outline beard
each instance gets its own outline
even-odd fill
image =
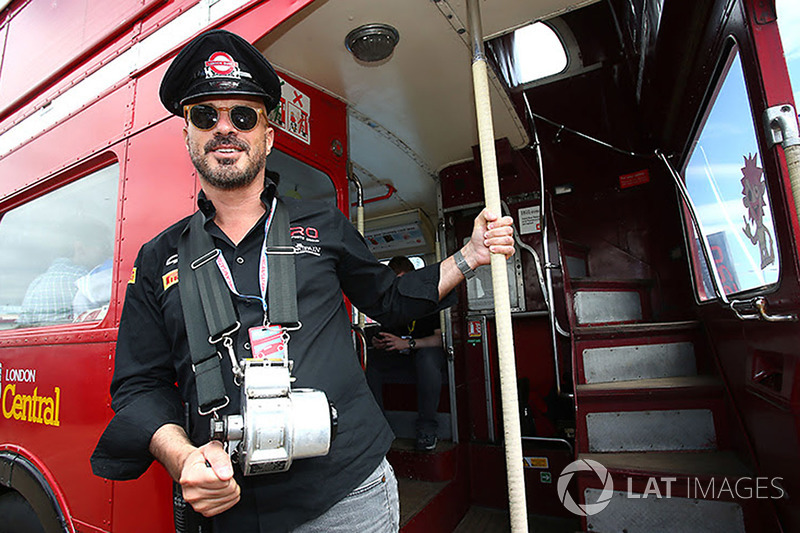
[[[215,137],[208,142],[201,148],[194,144],[190,144],[189,153],[193,164],[203,179],[214,187],[225,190],[234,190],[251,184],[258,174],[265,168],[266,156],[264,148],[259,146],[253,149],[250,145],[231,134]],[[223,145],[233,146],[242,150],[247,160],[245,168],[240,169],[235,166],[236,160],[232,158],[218,158],[216,167],[212,168],[207,157],[210,152]]]

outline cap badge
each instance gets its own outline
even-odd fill
[[[206,79],[221,77],[240,79],[242,74],[236,61],[228,54],[224,52],[214,52],[205,63],[205,73]]]

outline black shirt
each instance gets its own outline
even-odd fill
[[[353,348],[349,318],[341,291],[362,311],[386,324],[399,324],[430,313],[438,307],[439,266],[434,265],[399,278],[374,258],[361,236],[342,213],[327,203],[286,199],[293,245],[304,252],[295,255],[298,310],[302,328],[291,333],[288,351],[293,364],[294,388],[307,387],[323,390],[339,412],[338,433],[327,456],[294,461],[288,472],[244,477],[235,469],[242,492],[241,502],[215,519],[216,531],[286,531],[323,513],[365,479],[378,465],[393,442],[392,432],[374,401]],[[154,460],[148,450],[152,434],[165,423],[184,425],[184,404],[189,404],[191,439],[197,446],[209,441],[208,418],[198,415],[196,391],[177,282],[177,242],[190,217],[186,217],[141,248],[127,290],[119,331],[114,375],[111,388],[114,417],[106,429],[91,459],[95,474],[119,480],[138,478]],[[198,204],[206,219],[204,225],[227,260],[240,295],[259,295],[258,266],[264,234],[264,216],[236,246],[213,223],[214,207],[201,192]],[[263,312],[259,301],[232,296],[242,327],[235,344],[238,357],[250,357],[247,328],[262,323]],[[223,374],[231,404],[220,414],[239,413],[239,391],[232,378],[230,364],[223,364]],[[269,185],[260,198],[269,207],[274,186]]]

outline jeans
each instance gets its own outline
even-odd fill
[[[354,490],[322,515],[296,528],[292,533],[394,533],[399,531],[399,499],[397,481],[392,468],[385,457],[378,467]]]
[[[437,435],[437,422],[436,417],[440,398],[442,381],[442,372],[445,361],[445,355],[443,350],[437,347],[417,349],[411,356],[385,352],[378,350],[372,350],[367,365],[367,377],[368,383],[379,406],[384,410],[382,389],[385,382],[391,382],[399,376],[407,374],[412,363],[414,375],[416,381],[418,416],[416,423],[417,435]],[[408,360],[413,358],[413,363]]]

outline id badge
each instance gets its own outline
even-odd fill
[[[284,340],[283,329],[279,326],[256,326],[248,329],[252,353],[254,359],[259,359],[277,363],[283,362],[287,355],[287,347]]]

